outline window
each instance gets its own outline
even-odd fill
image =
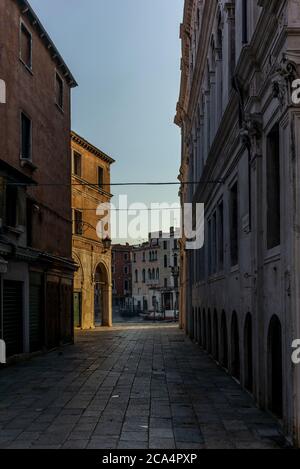
[[[178,265],[178,257],[176,253],[174,256],[174,267],[177,267]]]
[[[231,261],[231,265],[234,266],[238,264],[238,186],[237,181],[232,187],[230,191],[230,241]]]
[[[224,267],[224,207],[223,202],[221,202],[218,207],[218,265],[219,271],[222,271]]]
[[[21,115],[21,158],[24,159],[31,160],[32,156],[32,123],[30,118],[22,112]]]
[[[217,261],[216,263],[217,257],[217,244],[216,246],[217,238],[217,223],[216,212],[215,212],[212,218],[212,269],[213,273],[216,273],[217,269]]]
[[[164,267],[167,268],[168,266],[168,258],[166,254],[164,257]]]
[[[145,262],[146,261],[145,252],[143,252],[143,262]]]
[[[242,0],[242,40],[243,44],[246,44],[248,41],[248,9],[247,0]]]
[[[128,267],[125,266],[124,269],[124,274],[127,275],[128,275]]]
[[[143,270],[142,276],[143,278],[143,283],[147,282],[146,281],[146,272],[144,268]]]
[[[164,287],[167,288],[168,288],[168,280],[166,277],[164,280]]]
[[[55,85],[56,89],[55,88],[56,96],[56,103],[62,110],[63,108],[63,81],[59,74],[57,72],[56,74],[56,81]]]
[[[178,240],[176,239],[174,239],[174,250],[178,250]]]
[[[163,246],[164,250],[167,250],[168,246],[168,245],[167,241],[164,241]]]
[[[125,280],[124,283],[124,290],[127,292],[129,289],[129,284],[128,280]]]
[[[149,268],[148,273],[148,279],[151,280],[152,276],[151,270]]]
[[[138,283],[138,270],[136,270],[135,273],[135,282]]]
[[[134,254],[133,257],[134,263],[136,263],[136,254]]]
[[[83,176],[82,175],[82,158],[81,154],[75,151],[74,152],[74,174],[79,177]]]
[[[159,280],[160,276],[160,272],[158,268],[157,267],[156,274],[156,279]]]
[[[82,235],[83,233],[83,223],[82,212],[78,211],[79,210],[74,210],[74,214],[75,234],[78,235]]]
[[[102,167],[98,167],[98,186],[101,190],[103,188],[104,178],[104,171]]]
[[[16,227],[17,223],[17,201],[18,195],[17,188],[14,186],[10,186],[8,185],[6,189],[6,225],[10,227]]]
[[[27,28],[24,23],[21,23],[20,38],[20,57],[23,63],[30,69],[32,69],[32,39],[31,34]]]
[[[208,222],[208,272],[210,276],[212,273],[212,235],[212,223],[210,219]]]
[[[280,244],[281,241],[280,236],[280,224],[281,219],[280,206],[280,146],[279,125],[276,125],[269,134],[267,140],[267,248],[272,249]]]
[[[128,259],[128,255],[126,252],[124,255],[124,260],[127,261]]]

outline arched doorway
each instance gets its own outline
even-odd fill
[[[95,327],[104,326],[111,326],[112,324],[111,302],[110,299],[110,288],[108,278],[108,274],[105,266],[102,263],[97,266],[95,273],[94,288],[94,323]]]
[[[282,330],[280,320],[275,314],[270,323],[268,337],[268,378],[269,386],[268,384],[269,394],[269,408],[277,417],[282,418],[283,414],[283,388],[282,365]]]
[[[207,336],[206,319],[206,313],[204,308],[203,313],[203,347],[205,351],[207,348]]]
[[[232,316],[231,329],[231,370],[232,374],[236,379],[240,380],[240,357],[239,336],[238,321],[236,312],[234,312]]]
[[[197,333],[198,343],[200,346],[202,341],[201,338],[201,317],[200,308],[198,308],[197,311]]]
[[[211,317],[211,313],[209,309],[208,312],[208,323],[207,340],[207,350],[210,355],[212,352],[212,328]]]
[[[245,388],[252,393],[253,391],[253,355],[252,332],[252,317],[250,313],[248,313],[246,318],[245,325],[244,335],[245,353]]]
[[[223,367],[227,369],[228,367],[228,343],[227,326],[226,315],[224,311],[222,312],[221,323],[221,363]]]
[[[219,361],[219,340],[218,321],[218,317],[216,309],[214,312],[213,327],[213,354],[216,361]]]

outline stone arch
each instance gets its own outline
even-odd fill
[[[240,357],[239,334],[239,330],[237,314],[238,313],[234,312],[233,313],[231,320],[231,372],[234,377],[239,380],[240,380]]]
[[[82,289],[82,288],[84,281],[84,271],[83,267],[82,262],[79,255],[75,252],[73,253],[73,257],[76,263],[78,264],[79,268],[75,273],[74,278],[74,288],[77,289]]]
[[[244,355],[245,377],[245,387],[248,391],[253,392],[253,341],[252,316],[249,312],[246,317],[244,329]]]
[[[106,326],[110,327],[112,324],[112,315],[111,294],[110,275],[106,265],[102,261],[95,267],[94,278],[94,326]]]
[[[218,315],[216,310],[214,310],[213,325],[213,355],[217,362],[218,360],[219,362],[219,332]]]
[[[227,321],[225,311],[222,312],[221,321],[221,335],[220,340],[221,338],[220,344],[221,342],[221,354],[220,361],[223,367],[227,369],[228,367],[228,340],[227,325]]]
[[[282,328],[281,323],[277,315],[274,315],[271,319],[268,332],[268,407],[276,417],[282,418],[283,414],[283,376],[282,353]]]

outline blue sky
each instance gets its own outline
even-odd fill
[[[31,4],[79,83],[79,87],[73,91],[72,112],[72,126],[74,130],[117,160],[112,169],[112,182],[153,181],[175,181],[178,175],[180,162],[180,131],[173,123],[179,91],[180,69],[180,52],[179,27],[183,13],[183,0],[30,0]],[[129,202],[177,202],[178,186],[166,187],[112,188],[113,194],[128,193]],[[112,201],[117,203],[117,197]]]

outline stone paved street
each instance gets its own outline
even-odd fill
[[[103,449],[146,448],[182,449],[215,448],[275,448],[283,445],[284,441],[277,426],[270,417],[256,408],[249,396],[206,355],[174,326],[131,325],[115,327],[111,330],[97,330],[78,334],[75,346],[35,358],[28,362],[0,370],[0,448],[99,448]]]

